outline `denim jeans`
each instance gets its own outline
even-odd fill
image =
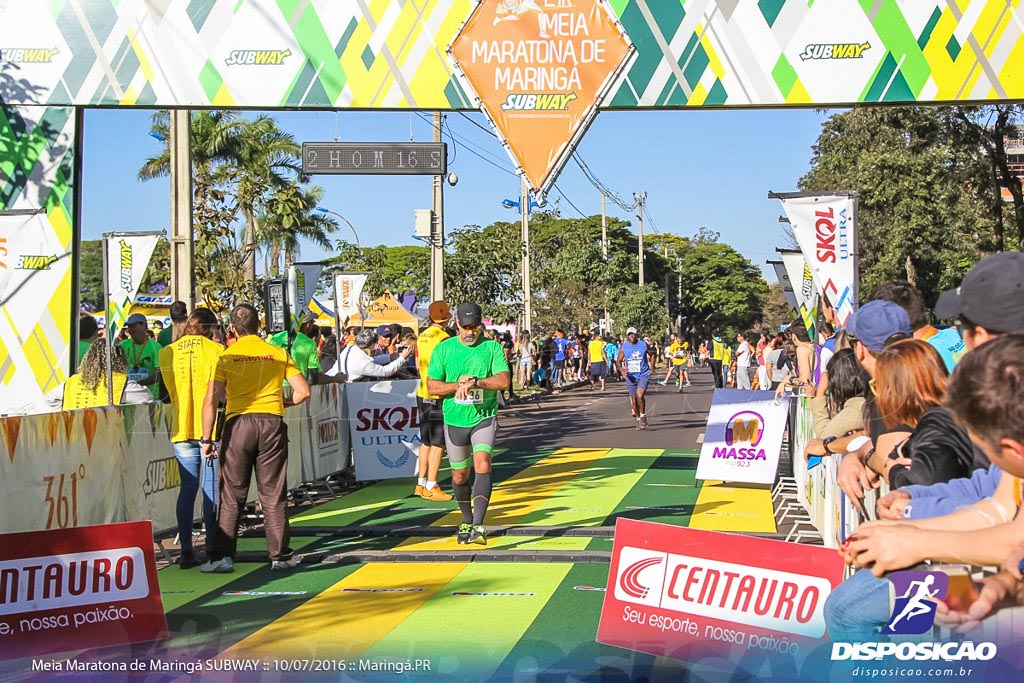
[[[212,546],[213,536],[217,526],[216,508],[217,496],[218,463],[216,459],[211,460],[206,464],[201,454],[200,445],[198,439],[172,443],[179,468],[181,482],[177,501],[176,512],[180,545],[182,553],[193,553],[192,532],[196,499],[202,480],[203,496],[202,512],[206,533],[205,545],[208,556]]]
[[[875,642],[889,640],[880,634],[880,630],[888,624],[890,616],[889,580],[875,577],[870,570],[864,569],[856,572],[832,591],[824,606],[824,616],[832,642]]]

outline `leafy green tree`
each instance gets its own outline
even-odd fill
[[[498,222],[487,227],[469,226],[451,232],[449,238],[450,251],[446,254],[444,279],[445,299],[451,303],[470,301],[478,303],[486,316],[500,322],[517,320],[521,314],[523,290],[521,269],[523,249],[520,226],[514,223]]]
[[[363,292],[374,299],[386,292],[397,293],[413,293],[420,302],[426,300],[430,293],[430,256],[429,247],[411,245],[366,247],[359,249],[349,243],[343,243],[339,254],[328,261],[324,272],[327,277],[338,271],[364,271],[369,273]],[[325,291],[331,286],[324,286]]]
[[[693,240],[680,256],[678,273],[682,281],[682,301],[679,309],[684,320],[683,333],[688,336],[715,333],[733,334],[750,330],[760,322],[764,305],[768,295],[768,287],[759,269],[729,245],[698,240]]]
[[[977,201],[977,188],[986,182],[978,176],[978,149],[958,146],[946,114],[936,107],[860,107],[835,115],[825,122],[813,150],[811,168],[798,184],[805,191],[855,190],[860,194],[858,251],[862,292],[890,280],[908,280],[918,287],[932,306],[941,290],[957,285],[966,269],[980,257],[982,251],[991,247],[992,220],[983,202]]]
[[[787,301],[781,286],[776,283],[768,284],[768,293],[762,313],[761,329],[768,333],[778,331],[782,325],[790,323],[795,318],[795,313]]]
[[[300,237],[311,241],[325,250],[333,249],[336,245],[328,238],[340,228],[335,219],[327,214],[315,211],[323,195],[323,188],[317,186],[305,188],[294,182],[274,191],[266,202],[266,212],[256,219],[259,226],[258,242],[267,249],[269,261],[269,275],[276,277],[280,272],[280,260],[283,251],[285,266],[291,265],[300,251]]]
[[[662,336],[669,325],[669,318],[663,302],[663,292],[656,284],[649,284],[642,287],[636,284],[623,284],[615,289],[610,313],[614,321],[613,330],[615,334],[624,334],[626,329],[631,326],[637,328],[641,335]]]

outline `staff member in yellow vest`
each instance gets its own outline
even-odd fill
[[[202,455],[207,458],[218,458],[218,450],[213,440],[217,407],[226,398],[226,419],[221,439],[223,455],[220,465],[219,505],[217,530],[209,560],[200,567],[202,572],[233,573],[239,517],[244,508],[253,470],[264,515],[265,532],[272,570],[290,569],[299,565],[299,558],[293,558],[290,546],[290,530],[286,513],[288,438],[284,420],[285,406],[302,404],[310,397],[310,390],[307,381],[285,350],[259,339],[260,316],[252,305],[242,304],[232,309],[228,333],[229,347],[219,356],[203,405],[201,447]],[[281,387],[286,378],[291,387],[291,396],[285,400]]]
[[[120,343],[128,360],[128,377],[149,389],[155,399],[159,397],[158,367],[159,363],[158,357],[161,347],[159,343],[149,337],[148,322],[144,315],[136,313],[129,316],[126,321],[126,327],[129,337]]]
[[[180,337],[159,352],[159,370],[170,399],[173,417],[171,439],[180,475],[180,484],[176,510],[181,555],[179,569],[187,569],[200,565],[193,550],[192,535],[195,504],[201,481],[203,491],[202,514],[206,532],[205,554],[210,555],[216,522],[217,470],[215,458],[206,460],[208,467],[203,471],[200,445],[203,403],[219,357],[224,348],[212,339],[219,322],[215,315],[207,308],[198,308],[187,318]]]
[[[723,362],[726,355],[726,346],[723,342],[721,337],[715,335],[712,339],[711,356],[708,361],[714,381],[715,388],[724,388]]]
[[[83,357],[77,373],[73,375],[64,383],[49,393],[43,400],[51,410],[70,410],[110,405],[106,379],[107,352],[105,339],[101,338],[93,342]],[[154,401],[148,389],[129,379],[126,373],[127,364],[122,347],[114,345],[110,350],[113,381],[114,404],[139,404]]]
[[[441,501],[451,501],[453,496],[443,491],[437,484],[438,471],[444,448],[444,422],[441,397],[430,393],[427,387],[430,360],[436,346],[450,337],[445,329],[451,318],[449,306],[443,301],[433,301],[427,311],[432,324],[420,334],[416,341],[417,364],[420,379],[417,391],[417,402],[421,443],[418,454],[418,480],[415,493],[426,500]]]

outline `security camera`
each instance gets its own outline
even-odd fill
[[[453,187],[457,185],[458,179],[458,175],[454,172],[448,173],[447,180],[448,184]]]

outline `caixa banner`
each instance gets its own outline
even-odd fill
[[[418,379],[374,382],[357,382],[346,384],[346,390],[356,479],[362,481],[415,476],[418,450],[421,444],[417,406],[415,395]]]
[[[692,529],[619,518],[617,522],[607,590],[598,629],[597,642],[692,662],[708,658],[723,658],[732,662],[776,660],[802,662],[807,653],[825,641],[824,603],[833,588],[843,579],[843,563],[833,549]]]
[[[9,659],[102,646],[165,639],[168,633],[156,572],[151,524],[147,521],[0,535],[0,659]]]

